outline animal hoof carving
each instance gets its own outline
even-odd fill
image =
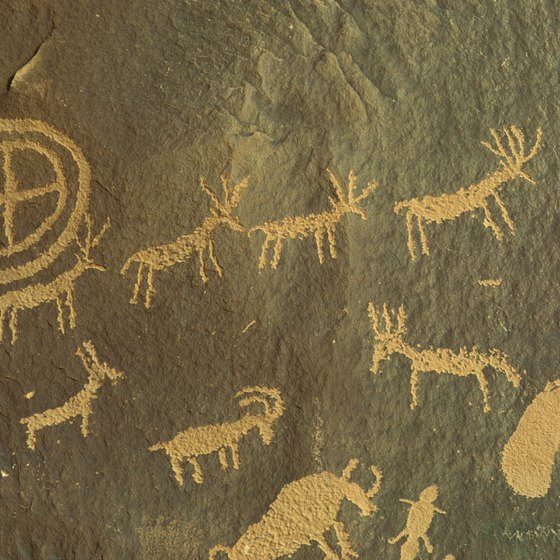
[[[379,373],[381,362],[394,354],[401,354],[411,361],[411,409],[418,407],[418,384],[420,374],[430,372],[442,374],[449,374],[461,377],[473,376],[477,378],[483,397],[483,409],[485,413],[490,411],[488,384],[484,372],[485,367],[490,367],[505,374],[506,378],[514,387],[518,387],[520,383],[520,374],[509,364],[507,356],[497,349],[493,349],[486,353],[481,353],[475,348],[468,350],[462,347],[458,353],[446,348],[420,348],[412,345],[405,341],[406,329],[406,315],[403,305],[399,308],[396,318],[392,318],[386,303],[383,307],[383,325],[373,303],[369,302],[368,309],[375,345],[372,357],[371,373],[375,374]]]
[[[535,141],[531,149],[526,151],[525,138],[521,130],[515,125],[504,129],[502,137],[494,128],[489,130],[495,144],[484,141],[481,144],[498,157],[499,161],[497,169],[479,182],[466,187],[459,188],[456,192],[401,201],[394,206],[395,213],[405,212],[407,224],[407,247],[413,260],[417,259],[417,246],[414,237],[414,227],[418,230],[421,251],[425,256],[430,254],[428,240],[424,224],[431,222],[440,223],[453,220],[465,213],[480,209],[484,212],[484,225],[491,229],[498,242],[503,239],[502,229],[495,220],[490,205],[492,200],[499,209],[503,220],[513,235],[515,231],[514,224],[501,198],[500,190],[507,182],[521,177],[534,186],[535,182],[522,167],[535,156],[541,146],[542,132],[540,128],[537,129]]]
[[[291,555],[304,546],[317,545],[324,553],[326,558],[354,558],[357,554],[352,550],[350,540],[343,523],[337,520],[338,513],[344,500],[348,500],[358,507],[362,516],[371,515],[378,509],[372,501],[380,489],[382,474],[375,465],[370,468],[375,477],[375,482],[367,491],[351,480],[351,474],[358,465],[358,460],[351,459],[340,477],[327,471],[301,478],[284,486],[261,520],[250,526],[232,547],[217,545],[210,550],[209,556],[210,560],[217,559],[220,552],[225,552],[230,560],[250,559],[255,560],[272,560]],[[335,552],[325,537],[332,529],[335,533],[341,550],[342,556]]]
[[[502,454],[501,466],[507,482],[515,492],[526,497],[536,498],[545,496],[551,487],[553,467],[560,448],[560,380],[548,383],[544,390],[531,402],[523,414],[516,429],[504,447]]]
[[[164,450],[168,455],[175,478],[180,486],[184,486],[183,462],[187,461],[192,465],[194,472],[192,476],[194,481],[199,484],[204,482],[202,471],[199,461],[199,457],[217,452],[223,471],[229,467],[228,452],[230,451],[233,469],[239,469],[240,465],[238,447],[240,439],[253,429],[258,430],[265,445],[271,444],[274,436],[274,426],[276,422],[284,413],[284,403],[280,393],[277,389],[262,387],[248,387],[238,392],[235,396],[240,399],[239,404],[242,408],[257,404],[261,405],[263,409],[262,413],[247,413],[240,420],[218,424],[189,428],[177,434],[169,441],[161,442],[149,447],[149,451]]]

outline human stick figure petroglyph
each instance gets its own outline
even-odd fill
[[[60,333],[65,334],[66,322],[64,315],[64,305],[68,310],[68,325],[73,329],[76,324],[76,312],[74,302],[75,281],[87,270],[106,271],[105,267],[94,262],[90,255],[91,250],[98,246],[109,225],[108,221],[95,237],[92,232],[92,225],[90,217],[86,215],[86,222],[87,236],[83,244],[77,239],[77,243],[81,253],[76,255],[77,261],[73,268],[60,274],[53,280],[47,283],[34,283],[18,290],[10,291],[0,295],[0,341],[3,340],[4,326],[6,315],[9,314],[9,323],[12,344],[16,341],[18,333],[17,316],[18,312],[25,309],[31,309],[48,302],[55,302],[57,307],[57,316]]]
[[[150,447],[149,451],[163,450],[167,453],[175,477],[180,486],[185,485],[182,463],[185,459],[194,467],[193,479],[197,484],[204,481],[202,471],[198,460],[199,456],[218,452],[221,466],[224,470],[228,468],[227,450],[230,450],[234,469],[239,469],[239,457],[238,446],[240,439],[254,429],[258,429],[265,445],[271,444],[274,434],[274,425],[284,412],[284,403],[280,393],[276,388],[258,387],[246,387],[235,394],[236,398],[243,397],[239,402],[240,407],[246,407],[259,402],[264,408],[264,412],[259,414],[247,413],[240,419],[236,421],[198,427],[189,428],[179,433],[167,442],[160,442]]]
[[[200,187],[210,198],[214,206],[210,210],[210,215],[205,218],[200,226],[191,233],[179,236],[174,242],[144,249],[132,254],[121,269],[121,274],[125,274],[133,264],[138,263],[137,277],[131,300],[131,304],[137,304],[144,277],[146,277],[146,283],[144,304],[146,308],[150,307],[155,292],[154,277],[154,272],[164,270],[179,263],[185,262],[195,251],[198,255],[199,261],[199,274],[205,284],[208,280],[205,270],[204,254],[207,251],[217,273],[221,278],[223,271],[215,255],[213,235],[215,229],[221,225],[225,225],[236,231],[241,232],[246,230],[233,212],[239,203],[243,191],[248,185],[248,177],[243,179],[230,189],[226,178],[221,176],[224,193],[224,199],[223,203],[208,187],[204,178],[200,177]]]
[[[433,547],[429,540],[427,533],[432,523],[436,513],[445,514],[446,512],[436,507],[434,503],[438,496],[438,486],[432,485],[423,490],[420,495],[418,501],[414,501],[406,499],[400,499],[400,501],[411,505],[408,515],[406,524],[406,528],[394,537],[388,540],[389,544],[395,544],[402,539],[406,539],[401,547],[400,560],[416,560],[420,551],[420,541],[422,541],[428,553],[433,553]]]
[[[372,501],[380,489],[382,474],[375,465],[370,468],[376,480],[370,489],[365,490],[350,479],[352,473],[358,465],[358,460],[351,459],[340,477],[328,471],[303,477],[284,486],[261,520],[250,526],[232,547],[218,545],[212,548],[209,554],[210,560],[217,559],[220,552],[225,552],[230,560],[273,560],[285,556],[290,556],[302,547],[317,544],[327,559],[334,560],[341,558],[328,542],[325,535],[334,529],[344,559],[358,557],[353,549],[348,535],[342,522],[337,519],[343,500],[348,500],[358,507],[362,516],[372,515],[378,508]]]
[[[471,350],[462,347],[458,353],[446,348],[427,348],[423,349],[411,345],[404,341],[406,316],[403,305],[399,308],[396,327],[385,304],[383,308],[384,330],[381,326],[379,317],[374,305],[370,301],[368,309],[375,344],[370,371],[374,374],[379,373],[381,361],[394,354],[400,354],[411,360],[411,409],[417,408],[418,404],[417,388],[420,373],[432,372],[440,374],[444,373],[464,377],[472,375],[477,377],[482,393],[484,405],[484,412],[490,412],[488,385],[484,373],[485,367],[491,367],[505,374],[509,382],[518,388],[520,383],[520,375],[508,362],[507,356],[497,349],[493,349],[488,353],[481,353],[475,347]]]
[[[6,243],[4,247],[0,247],[0,256],[4,260],[0,274],[0,284],[5,284],[31,276],[47,268],[75,238],[86,214],[91,190],[91,169],[81,149],[69,138],[47,123],[32,119],[0,119],[0,158],[2,162],[0,173],[3,179],[3,191],[0,195],[0,205],[3,215],[3,227]],[[13,161],[17,154],[35,152],[48,162],[54,174],[54,179],[44,185],[25,189],[20,188]],[[39,200],[56,195],[55,209],[45,217],[37,228],[20,238],[15,235],[15,218],[18,207],[29,201]],[[29,258],[22,258],[22,253],[28,250],[35,250]],[[18,257],[14,265],[10,266],[12,256]],[[46,239],[49,243],[39,246],[39,242]],[[69,179],[75,175],[75,182]],[[68,164],[76,169],[69,169]]]
[[[509,486],[517,493],[524,496],[533,498],[546,496],[551,486],[553,470],[560,446],[560,379],[548,383],[543,390],[529,405],[523,414],[514,432],[505,445],[502,452],[501,467]]]
[[[330,254],[333,259],[337,257],[335,233],[337,226],[345,215],[353,213],[358,215],[364,220],[368,217],[358,203],[365,199],[377,186],[376,182],[370,181],[359,196],[355,196],[354,192],[357,178],[351,170],[348,176],[348,184],[346,194],[340,180],[331,170],[327,169],[331,183],[335,190],[336,198],[328,197],[331,204],[331,210],[316,214],[303,215],[295,217],[288,217],[276,222],[268,222],[262,225],[252,227],[249,231],[249,235],[257,231],[262,231],[265,235],[259,262],[259,268],[263,269],[267,262],[267,254],[270,244],[274,242],[274,251],[270,264],[273,269],[277,268],[280,258],[283,241],[287,238],[296,239],[304,239],[314,234],[320,264],[324,261],[323,243],[325,235],[328,241]]]
[[[92,413],[92,403],[97,397],[97,393],[105,381],[111,381],[114,385],[125,374],[100,361],[96,349],[91,341],[86,341],[76,352],[88,374],[88,380],[83,389],[73,396],[61,406],[36,413],[19,421],[27,426],[27,444],[30,449],[35,449],[36,441],[36,432],[46,427],[60,424],[79,416],[82,416],[81,429],[82,437],[87,437],[89,433],[89,418]]]
[[[501,211],[502,217],[513,235],[514,225],[499,193],[500,188],[507,182],[517,178],[523,178],[534,185],[535,181],[523,170],[523,166],[535,156],[541,145],[542,135],[541,128],[537,129],[535,143],[529,152],[525,154],[525,137],[518,127],[503,128],[510,154],[499,135],[494,129],[490,130],[496,146],[484,141],[481,144],[500,158],[498,169],[477,183],[460,189],[453,193],[445,193],[438,196],[427,196],[397,203],[394,208],[396,213],[406,210],[407,229],[408,239],[407,244],[411,257],[415,260],[417,255],[413,232],[415,219],[420,238],[422,253],[426,255],[430,254],[428,242],[423,222],[441,222],[455,219],[464,213],[479,209],[484,211],[484,226],[490,227],[497,240],[501,241],[503,237],[502,230],[492,216],[489,201],[493,198]]]

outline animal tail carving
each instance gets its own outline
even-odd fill
[[[165,444],[163,443],[158,443],[153,445],[148,448],[149,451],[166,450]]]
[[[502,454],[501,466],[507,482],[515,492],[527,497],[542,497],[547,494],[551,486],[553,469],[560,446],[560,381],[548,383],[545,388],[529,405],[523,414],[516,429],[504,447]]]
[[[519,387],[521,379],[520,373],[510,364],[506,355],[498,349],[492,349],[483,359],[486,364],[504,373],[509,381],[516,387]]]
[[[247,395],[239,401],[240,406],[245,407],[255,402],[261,403],[265,408],[265,413],[268,419],[273,421],[279,418],[283,415],[285,409],[283,400],[280,393],[277,389],[257,386],[245,388],[237,392],[235,396],[238,398]]]
[[[222,545],[215,545],[209,552],[209,560],[213,560],[217,558],[217,557],[220,552],[224,552],[228,554],[228,556],[231,552],[231,548],[226,547]]]

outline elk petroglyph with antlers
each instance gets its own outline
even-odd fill
[[[74,302],[75,281],[87,270],[106,271],[105,267],[94,262],[90,255],[91,250],[98,245],[109,226],[108,221],[97,235],[93,237],[91,219],[87,215],[86,220],[87,236],[84,244],[77,240],[81,253],[76,255],[77,261],[73,268],[59,275],[47,283],[34,283],[20,289],[7,292],[0,296],[0,341],[3,337],[6,315],[9,314],[9,326],[11,333],[11,340],[12,344],[16,341],[18,333],[17,316],[18,312],[25,309],[31,309],[49,302],[55,302],[57,307],[57,319],[60,332],[65,335],[66,323],[73,329],[76,325],[76,312]],[[64,315],[64,305],[68,311],[68,319]]]
[[[433,547],[429,540],[427,533],[432,523],[436,513],[445,514],[446,512],[436,507],[434,503],[438,496],[438,487],[432,484],[421,492],[418,500],[414,501],[407,499],[399,499],[400,502],[412,505],[407,516],[406,528],[394,537],[388,540],[389,544],[395,544],[405,537],[405,540],[401,547],[400,560],[416,560],[420,551],[420,542],[422,541],[427,552],[431,554],[433,551]]]
[[[215,229],[221,225],[225,225],[238,232],[244,232],[245,228],[233,212],[239,203],[243,191],[248,185],[248,177],[243,179],[230,189],[226,178],[221,176],[224,193],[223,203],[214,192],[208,187],[204,178],[200,177],[200,187],[210,198],[213,204],[210,213],[194,231],[180,236],[173,242],[140,250],[129,257],[121,270],[121,274],[125,274],[134,263],[138,265],[137,276],[131,300],[131,304],[137,304],[144,278],[146,282],[144,303],[146,308],[150,307],[155,292],[154,279],[154,271],[161,271],[180,263],[185,262],[195,251],[198,255],[199,261],[199,274],[204,284],[209,280],[205,270],[205,251],[208,253],[217,273],[221,278],[223,271],[215,255],[214,241],[212,236]]]
[[[423,222],[442,222],[455,219],[462,214],[479,209],[484,210],[484,225],[490,228],[498,241],[503,240],[503,232],[493,217],[489,202],[493,198],[500,210],[503,219],[513,234],[515,228],[498,190],[507,182],[517,178],[522,178],[534,185],[535,181],[524,171],[523,166],[535,156],[541,146],[542,136],[541,128],[537,129],[535,142],[527,154],[524,135],[518,127],[503,128],[508,147],[506,148],[496,129],[490,129],[495,145],[485,141],[480,143],[500,158],[498,169],[477,183],[459,189],[453,193],[445,193],[438,196],[427,196],[399,202],[394,207],[395,213],[406,212],[408,241],[407,246],[412,258],[416,259],[416,245],[413,235],[415,221],[419,234],[422,254],[430,255],[428,241]]]
[[[377,506],[373,503],[373,499],[380,489],[382,474],[376,466],[369,467],[376,479],[371,488],[366,490],[351,480],[352,473],[358,465],[358,460],[351,459],[340,477],[328,471],[306,476],[285,485],[260,521],[250,526],[232,547],[218,545],[212,548],[209,554],[210,560],[218,558],[220,553],[226,553],[229,560],[273,560],[285,556],[290,556],[304,546],[318,545],[327,559],[336,560],[341,557],[328,542],[327,534],[334,530],[344,559],[358,556],[352,548],[349,536],[342,522],[337,519],[343,500],[348,500],[358,507],[362,516],[369,516],[375,513]]]
[[[379,373],[381,361],[386,359],[393,354],[400,354],[408,358],[411,362],[411,409],[417,408],[418,404],[417,390],[420,373],[434,372],[440,374],[449,374],[462,377],[473,376],[477,378],[483,396],[484,412],[490,411],[488,384],[484,372],[485,367],[491,367],[505,374],[509,382],[515,387],[519,387],[520,381],[520,374],[509,364],[507,356],[501,351],[494,349],[485,354],[478,351],[476,347],[471,350],[462,347],[458,353],[446,348],[422,348],[408,344],[404,339],[406,332],[406,316],[403,305],[399,308],[395,327],[386,304],[383,308],[384,329],[382,328],[379,317],[374,305],[370,302],[368,308],[375,344],[370,371],[374,374]]]
[[[259,268],[263,269],[267,263],[267,254],[270,244],[274,243],[273,257],[270,264],[273,269],[277,268],[280,258],[283,241],[288,238],[295,239],[303,239],[313,235],[315,239],[319,261],[323,264],[324,258],[323,244],[325,235],[328,241],[330,254],[333,259],[337,257],[335,231],[342,218],[347,214],[357,214],[364,220],[368,217],[358,203],[365,199],[377,186],[376,182],[372,181],[364,188],[360,195],[355,196],[354,192],[357,178],[351,170],[348,176],[347,194],[340,180],[331,170],[327,169],[331,182],[336,194],[336,199],[330,196],[331,210],[320,213],[285,218],[276,222],[268,222],[262,225],[252,227],[249,231],[249,235],[257,231],[262,231],[265,235],[259,262]]]
[[[264,444],[268,445],[272,442],[274,435],[274,425],[284,412],[284,403],[280,393],[277,389],[256,386],[245,388],[235,394],[236,398],[242,397],[239,402],[240,407],[247,407],[257,403],[264,407],[264,412],[258,414],[248,413],[236,421],[198,427],[189,428],[179,433],[167,442],[161,442],[149,447],[150,451],[164,450],[169,458],[174,476],[181,487],[185,484],[182,462],[186,460],[191,464],[194,469],[193,478],[196,483],[201,483],[205,480],[198,460],[199,456],[218,452],[220,464],[224,470],[229,467],[227,452],[228,448],[231,453],[233,468],[239,470],[239,457],[238,446],[240,439],[254,429],[259,431]]]
[[[96,349],[91,341],[86,341],[76,352],[88,374],[88,380],[83,389],[73,396],[61,406],[36,413],[19,421],[27,426],[27,444],[30,449],[35,449],[36,441],[36,432],[46,427],[60,424],[79,416],[82,416],[81,429],[82,437],[87,437],[89,433],[89,418],[93,411],[92,404],[97,397],[97,393],[106,380],[110,381],[114,384],[125,375],[121,372],[100,361]]]

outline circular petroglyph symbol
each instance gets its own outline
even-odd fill
[[[69,138],[44,122],[31,119],[0,119],[0,285],[29,277],[48,267],[75,238],[83,221],[89,201],[91,174],[90,167],[81,149]]]

